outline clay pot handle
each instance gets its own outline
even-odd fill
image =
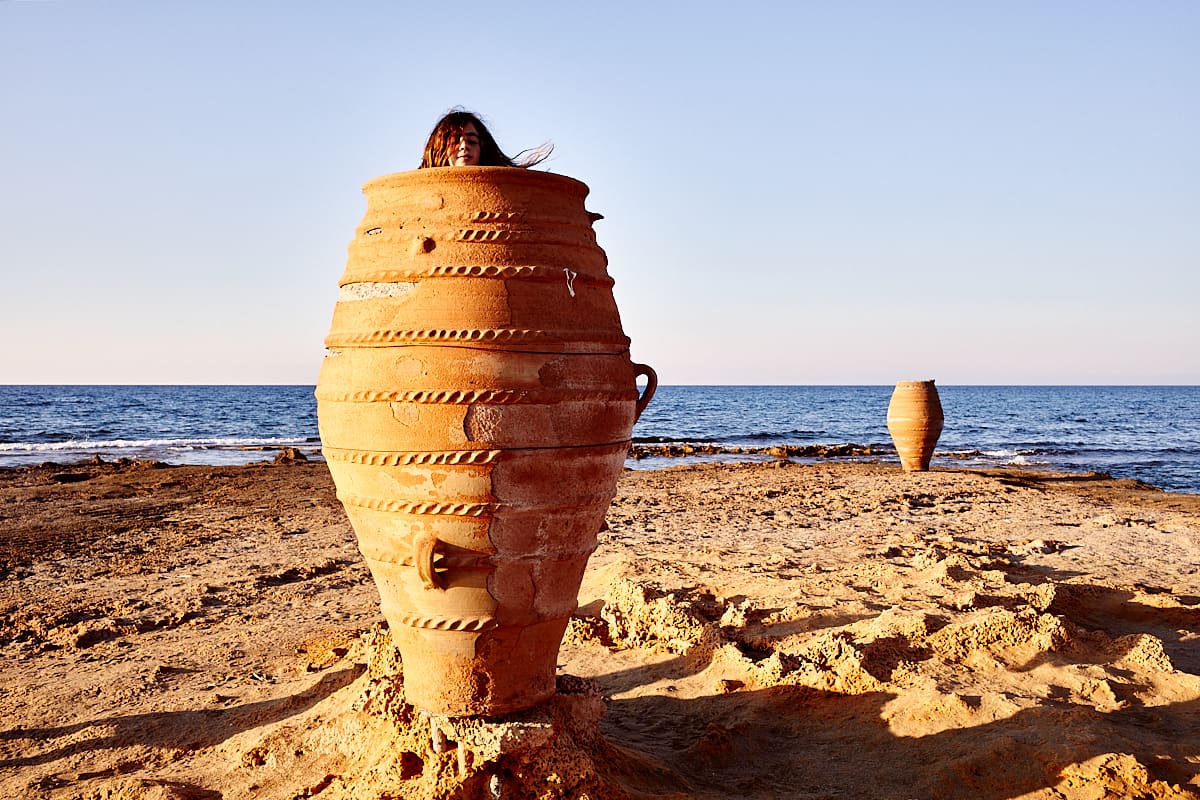
[[[427,589],[445,589],[444,581],[434,568],[434,560],[437,554],[437,547],[440,543],[436,536],[422,535],[415,538],[413,544],[413,553],[415,565],[422,582]]]
[[[657,375],[653,369],[647,365],[641,364],[633,363],[635,378],[639,376],[644,376],[648,379],[646,388],[637,401],[635,412],[635,422],[641,415],[653,397],[658,385]]]

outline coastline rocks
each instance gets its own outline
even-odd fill
[[[763,447],[749,447],[703,443],[674,442],[670,443],[637,443],[630,448],[629,457],[635,459],[654,457],[680,457],[718,455],[765,455],[780,458],[829,458],[880,455],[883,451],[878,446],[862,445],[851,443],[827,445],[823,444],[801,445],[779,445]]]
[[[272,463],[279,464],[290,464],[303,463],[309,460],[301,451],[294,447],[284,447],[274,458]]]

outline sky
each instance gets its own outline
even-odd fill
[[[315,384],[350,239],[366,208],[360,187],[373,177],[414,168],[435,120],[454,105],[479,112],[509,154],[550,141],[555,155],[543,167],[589,184],[588,208],[606,217],[596,223],[633,359],[654,366],[663,384],[884,384],[931,377],[941,384],[1200,384],[1200,4],[1193,0],[944,2],[538,2],[478,4],[352,0],[0,0],[0,384]]]

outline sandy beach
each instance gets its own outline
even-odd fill
[[[138,462],[0,469],[0,797],[104,800],[422,798],[1198,798],[1200,783],[1200,499],[1092,474],[950,469],[907,475],[890,463],[697,465],[624,473],[561,651],[559,695],[540,708],[497,721],[433,719],[407,706],[375,590],[323,463],[286,461],[238,467],[174,467]]]

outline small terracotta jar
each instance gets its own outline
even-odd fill
[[[654,392],[654,371],[631,361],[612,292],[605,253],[596,242],[584,184],[564,176],[517,168],[466,167],[419,170],[381,177],[363,187],[369,205],[350,248],[316,392],[322,451],[380,593],[382,610],[403,658],[405,699],[428,712],[453,716],[505,714],[532,706],[553,694],[558,649],[626,457],[635,420]],[[647,389],[639,395],[637,376],[647,377]]]
[[[933,380],[921,381],[901,381],[897,383],[890,401],[887,414],[887,425],[905,472],[928,470],[936,443],[943,429],[944,417],[938,394]]]

